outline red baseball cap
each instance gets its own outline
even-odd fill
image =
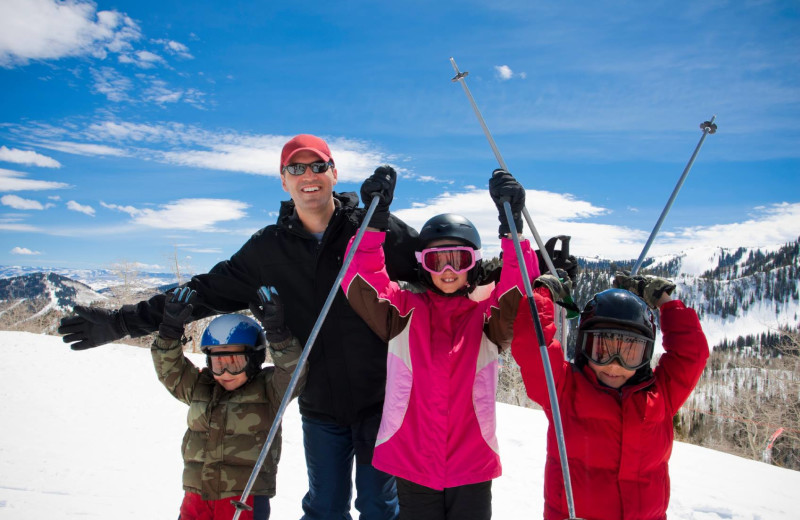
[[[280,169],[283,170],[283,167],[290,163],[293,156],[302,151],[309,151],[314,153],[327,162],[332,160],[330,149],[325,141],[316,136],[308,134],[301,134],[294,137],[285,144],[282,150]]]

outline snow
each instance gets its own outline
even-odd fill
[[[3,410],[3,426],[0,430],[0,519],[29,520],[74,518],[89,519],[176,519],[182,495],[180,446],[186,425],[187,407],[170,396],[155,377],[149,350],[121,344],[108,345],[82,352],[72,352],[58,337],[0,330],[2,361],[0,365],[0,400]],[[800,510],[800,473],[677,442],[670,466],[673,495],[668,513],[670,520],[765,520],[796,519]],[[505,474],[493,483],[493,511],[496,519],[541,518],[546,419],[541,411],[498,404],[498,434]],[[296,401],[288,407],[283,426],[283,455],[278,474],[278,494],[272,501],[274,519],[300,518],[302,497],[307,487],[299,416]],[[204,363],[201,356],[189,355],[196,364]]]

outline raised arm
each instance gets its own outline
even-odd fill
[[[188,320],[193,308],[192,302],[196,300],[195,291],[183,288],[164,294],[165,303],[162,321],[159,328],[159,333],[150,349],[158,379],[174,397],[187,404],[191,403],[194,389],[199,377],[200,371],[183,355],[183,336],[185,324]]]
[[[708,344],[695,311],[671,296],[677,285],[670,280],[654,276],[631,276],[623,272],[617,272],[614,281],[614,286],[624,288],[642,297],[650,307],[659,311],[662,334],[662,342],[665,352],[660,358],[654,372],[656,379],[664,390],[667,399],[668,413],[674,415],[692,392],[702,374],[709,356]]]

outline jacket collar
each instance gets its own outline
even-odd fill
[[[301,223],[296,213],[294,200],[289,199],[281,202],[277,223],[281,225],[287,225],[291,223]],[[347,192],[339,193],[333,192],[333,196],[336,209],[345,208],[352,209],[357,207],[359,200],[356,192]],[[299,227],[302,229],[302,225]]]
[[[616,395],[622,398],[651,385],[655,382],[655,378],[651,371],[650,375],[641,381],[630,384],[627,383],[618,389],[611,388],[601,383],[597,378],[595,373],[588,364],[588,361],[580,370],[585,377],[598,389],[612,395]],[[639,372],[630,378],[632,379],[636,379]]]

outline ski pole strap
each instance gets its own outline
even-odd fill
[[[251,509],[245,503],[254,485],[258,474],[266,458],[269,449],[276,435],[286,408],[291,400],[293,393],[317,336],[328,313],[346,272],[355,255],[359,244],[367,229],[367,225],[376,209],[379,200],[379,196],[374,196],[371,202],[363,221],[357,232],[350,249],[307,340],[289,384],[281,402],[266,440],[240,499],[230,501],[237,508],[232,520],[238,520],[242,511]]]
[[[530,280],[515,223],[513,221],[510,203],[506,200],[503,205],[509,224],[510,231],[514,244],[520,270],[533,321],[540,352],[543,362],[555,432],[558,446],[564,484],[570,518],[575,517],[573,496],[569,471],[567,454],[561,418],[552,369],[547,351],[543,330],[534,298]]]

